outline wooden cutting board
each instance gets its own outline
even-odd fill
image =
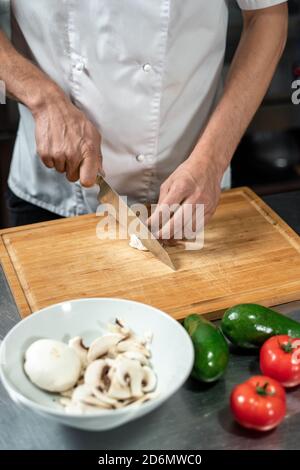
[[[248,188],[238,188],[223,193],[216,213],[206,230],[204,250],[187,252],[177,247],[167,248],[178,270],[174,273],[149,253],[139,252],[130,248],[127,240],[101,240],[96,237],[96,226],[99,221],[95,214],[0,231],[0,259],[21,314],[25,316],[36,310],[57,302],[84,297],[118,297],[140,301],[158,307],[177,319],[181,319],[190,313],[195,312],[217,319],[227,307],[240,302],[257,302],[268,306],[300,299],[300,238],[269,207]]]

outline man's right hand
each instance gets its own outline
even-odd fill
[[[61,173],[65,173],[68,180],[72,182],[79,180],[83,186],[88,187],[93,186],[95,182],[97,173],[102,171],[102,160],[100,152],[101,137],[98,131],[82,112],[76,108],[66,96],[62,93],[57,93],[45,102],[41,104],[33,111],[36,127],[35,133],[36,137],[37,152],[44,164],[49,168],[54,168]]]
[[[17,52],[4,33],[0,30],[0,79],[5,82],[7,94],[11,97],[24,104],[32,112],[36,126],[36,137],[37,151],[41,159],[48,168],[53,168],[62,173],[66,173],[68,180],[73,182],[79,179],[83,186],[90,187],[95,183],[97,172],[102,172],[102,161],[100,151],[101,137],[98,131],[82,112],[75,107],[57,84],[34,64]]]

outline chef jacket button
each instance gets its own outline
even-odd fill
[[[150,64],[148,63],[147,63],[143,65],[143,68],[144,72],[149,72],[152,68]]]
[[[77,71],[80,72],[84,70],[85,66],[84,62],[80,61],[75,65],[77,66],[75,66]]]
[[[141,163],[142,162],[144,161],[145,157],[143,154],[140,154],[136,156],[136,160]]]

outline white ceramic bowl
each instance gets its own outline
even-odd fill
[[[181,387],[189,375],[193,366],[194,354],[192,343],[188,335],[182,326],[168,315],[150,306],[140,303],[120,299],[98,298],[69,301],[48,307],[33,314],[20,322],[10,331],[1,344],[0,353],[0,374],[2,382],[11,397],[16,403],[44,416],[73,427],[91,430],[106,430],[120,425],[146,414],[160,405]],[[74,336],[82,336],[85,343],[89,344],[93,339],[107,331],[107,324],[114,321],[116,316],[125,321],[136,333],[141,335],[149,330],[153,333],[152,352],[152,363],[158,378],[158,397],[144,404],[116,410],[99,410],[92,414],[66,414],[53,395],[43,391],[33,385],[23,371],[24,354],[29,345],[36,340],[42,338],[50,338],[65,341]]]

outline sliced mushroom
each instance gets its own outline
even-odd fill
[[[147,365],[149,364],[149,360],[145,357],[143,353],[139,351],[127,351],[121,354],[123,356],[129,359],[138,361],[141,365]]]
[[[103,400],[102,397],[96,396],[94,392],[95,390],[94,388],[86,384],[85,384],[78,386],[74,391],[71,400],[73,404],[78,402],[97,407],[99,408],[108,409],[112,408],[112,406],[108,402]]]
[[[144,344],[148,344],[148,345],[152,343],[153,337],[153,332],[149,331],[147,331],[144,335],[143,345]]]
[[[102,409],[91,405],[88,405],[82,402],[74,402],[70,400],[66,401],[68,399],[62,399],[61,398],[60,403],[65,408],[65,412],[68,414],[75,414],[73,413],[79,414],[83,414],[94,413],[98,411],[101,412]]]
[[[93,387],[93,395],[101,401],[111,406],[112,407],[117,407],[118,405],[118,401],[115,399],[106,395],[106,394],[102,392],[98,389]]]
[[[60,395],[63,397],[68,399],[71,398],[74,390],[74,388],[72,388],[63,392],[60,392]]]
[[[81,369],[81,364],[79,358],[74,350],[68,347],[65,343],[49,339],[42,339],[36,341],[30,345],[25,354],[24,370],[32,382],[39,387],[44,390],[52,392],[64,392],[74,387],[80,377]]]
[[[152,392],[155,388],[157,383],[157,378],[152,368],[148,367],[149,366],[144,366],[143,369],[143,374],[142,385],[142,389],[144,393]]]
[[[63,406],[66,407],[70,405],[71,405],[72,401],[71,398],[63,396],[63,397],[59,399],[59,403]]]
[[[117,318],[116,319],[114,324],[109,324],[108,327],[109,331],[110,331],[113,333],[117,333],[122,335],[127,338],[133,335],[133,333],[131,329],[125,325],[123,321]]]
[[[120,342],[117,344],[116,348],[118,352],[138,352],[142,354],[147,358],[151,358],[151,354],[150,352],[142,343],[135,340],[128,339]]]
[[[77,336],[69,340],[68,346],[73,349],[77,354],[81,362],[82,368],[83,370],[87,365],[87,360],[88,348],[84,346],[84,345],[83,341],[81,337]]]
[[[134,405],[139,405],[146,402],[151,400],[157,397],[159,395],[156,393],[149,393],[144,395],[138,399],[136,400],[132,400],[129,404],[128,402],[127,406]]]
[[[128,385],[131,391],[131,395],[138,398],[143,395],[142,384],[143,379],[145,374],[142,367],[139,362],[122,357],[120,357],[116,362],[115,372],[115,376],[121,385],[125,386]]]
[[[24,369],[33,383],[46,390],[60,392],[60,403],[65,409],[66,413],[89,413],[103,410],[116,409],[142,403],[151,399],[155,396],[154,390],[157,384],[157,378],[150,364],[151,353],[149,347],[152,337],[148,332],[143,338],[139,337],[120,320],[116,319],[115,324],[108,327],[111,333],[96,339],[89,348],[85,347],[80,337],[75,337],[70,340],[68,345],[63,343],[50,340],[41,340],[34,343],[26,352]]]
[[[137,250],[142,251],[149,251],[143,244],[141,240],[134,234],[132,234],[131,233],[130,238],[129,246]]]
[[[100,358],[107,354],[109,350],[117,344],[123,339],[124,339],[124,336],[119,334],[111,334],[109,335],[105,335],[99,338],[92,342],[88,351],[87,357],[88,363],[90,363],[95,360]]]
[[[72,413],[86,413],[91,412],[95,413],[98,407],[100,412],[103,406],[100,407],[94,404],[93,405],[89,405],[82,401],[73,401],[69,398],[62,397],[58,402],[64,407],[66,412],[71,414]],[[100,395],[96,394],[101,392],[94,391],[95,396],[99,398],[101,402],[106,403],[113,409],[117,409],[125,407],[133,402],[133,399],[123,400],[122,401],[110,398],[102,394]]]
[[[109,359],[99,359],[90,363],[85,372],[84,377],[84,382],[89,385],[100,388],[103,390],[108,388],[110,384],[110,380],[108,377],[108,373],[113,361]]]
[[[111,381],[110,386],[107,392],[107,395],[112,398],[114,398],[118,400],[123,400],[130,399],[132,396],[130,388],[127,384],[125,385],[120,384],[115,374],[111,374]]]

